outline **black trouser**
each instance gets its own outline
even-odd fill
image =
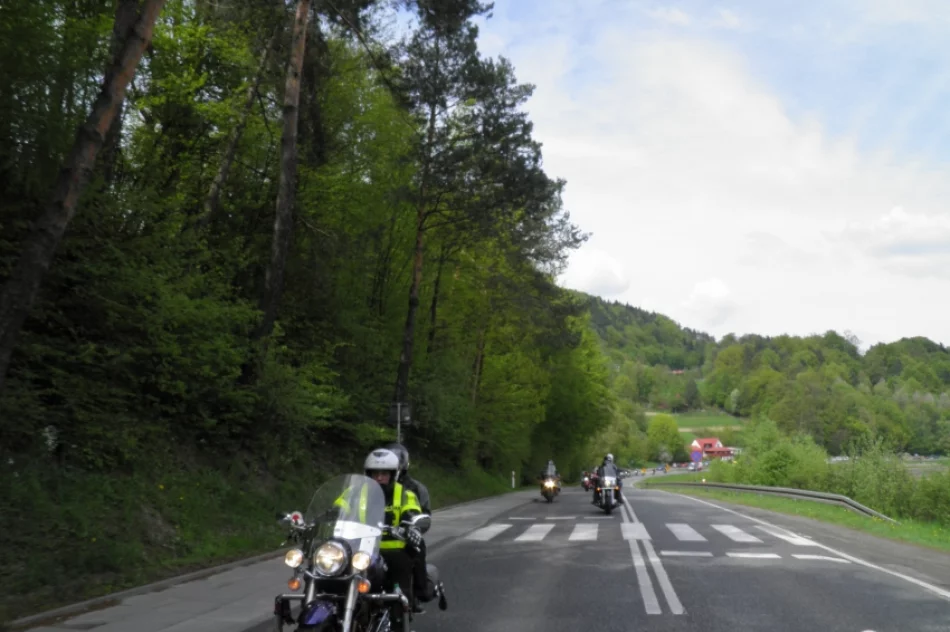
[[[402,592],[409,600],[410,605],[414,603],[413,590],[413,572],[414,560],[405,549],[382,549],[381,554],[387,565],[388,569],[385,587],[388,593],[394,590],[395,583],[398,583]],[[401,620],[402,614],[402,607],[393,608],[395,620]]]
[[[431,599],[433,595],[429,595],[427,590],[428,580],[427,565],[426,560],[427,546],[424,539],[417,551],[409,547],[406,550],[414,562],[413,569],[414,591],[415,597],[421,601],[427,601]]]

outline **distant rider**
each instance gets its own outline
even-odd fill
[[[554,480],[556,484],[556,488],[559,493],[561,490],[561,479],[556,467],[552,459],[549,459],[541,478],[545,480],[549,478]]]
[[[608,453],[604,458],[601,465],[597,470],[597,475],[598,479],[597,484],[599,487],[605,476],[611,476],[615,478],[617,486],[622,489],[622,482],[619,476],[619,471],[614,462],[614,458],[612,453]],[[618,503],[622,503],[623,499],[620,489],[614,490],[615,498]],[[600,500],[600,496],[596,486],[595,489],[592,504],[599,504]]]

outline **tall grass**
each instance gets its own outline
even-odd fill
[[[276,511],[305,510],[313,491],[328,478],[350,469],[344,456],[338,455],[339,465],[325,462],[320,466],[299,462],[283,471],[269,471],[233,460],[228,466],[183,468],[171,466],[119,476],[76,471],[67,473],[36,467],[0,467],[0,531],[7,540],[0,550],[0,629],[5,621],[73,602],[276,549],[287,533],[274,520]],[[490,474],[474,466],[453,470],[427,464],[413,467],[412,473],[429,487],[433,508],[510,491],[510,477]]]

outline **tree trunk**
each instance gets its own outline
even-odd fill
[[[243,110],[237,123],[232,130],[217,173],[210,187],[208,195],[204,205],[204,212],[198,223],[199,227],[204,228],[209,224],[217,209],[221,191],[226,181],[255,100],[256,94],[264,73],[270,52],[275,45],[280,32],[280,28],[275,28],[273,35],[262,51],[257,71],[252,82],[248,87]]]
[[[429,111],[426,147],[426,155],[417,209],[417,224],[413,270],[409,296],[409,302],[403,337],[403,346],[400,357],[394,395],[394,402],[407,402],[409,378],[413,356],[414,337],[416,320],[419,303],[419,292],[422,280],[425,224],[427,218],[426,199],[430,165],[430,157],[435,136],[436,114],[435,106],[431,105]]]
[[[428,340],[427,353],[432,353],[435,349],[435,340],[437,332],[437,328],[438,303],[440,294],[441,278],[442,273],[446,259],[446,249],[443,243],[439,258],[434,285],[433,294],[430,306],[430,326],[428,336]]]
[[[484,351],[486,342],[487,328],[479,330],[476,356],[473,367],[473,379],[471,397],[471,402],[473,406],[477,403],[477,398],[483,366],[484,358]]]
[[[152,36],[154,25],[166,0],[121,0],[116,11],[116,21],[126,25],[123,38],[108,66],[97,98],[86,120],[79,128],[72,148],[58,177],[51,200],[33,226],[25,241],[18,263],[0,293],[0,390],[2,390],[18,334],[34,304],[44,277],[68,225],[75,214],[77,202],[91,175],[99,152],[125,97],[127,87]]]
[[[270,263],[265,274],[265,285],[260,304],[263,318],[255,334],[256,339],[267,337],[272,333],[283,288],[284,274],[293,230],[294,214],[296,163],[300,86],[311,0],[299,0],[297,7],[292,39],[291,56],[287,71],[284,95],[283,116],[283,130],[281,142],[281,165]]]
[[[404,327],[403,346],[400,357],[394,398],[394,402],[407,402],[408,386],[413,353],[415,326],[419,303],[419,292],[422,280],[424,245],[424,226],[425,218],[424,205],[420,203],[417,214],[417,226],[412,278],[410,287],[409,302],[406,320]]]

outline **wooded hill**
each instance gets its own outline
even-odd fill
[[[711,336],[681,327],[666,317],[615,302],[588,297],[592,323],[601,338],[614,370],[613,391],[623,400],[642,407],[676,412],[704,407],[718,407],[740,417],[771,417],[785,432],[806,432],[834,455],[843,452],[853,441],[865,438],[884,438],[896,449],[923,454],[950,453],[950,350],[923,337],[907,338],[891,343],[874,345],[862,356],[855,339],[833,332],[805,337],[726,336],[717,343]]]

